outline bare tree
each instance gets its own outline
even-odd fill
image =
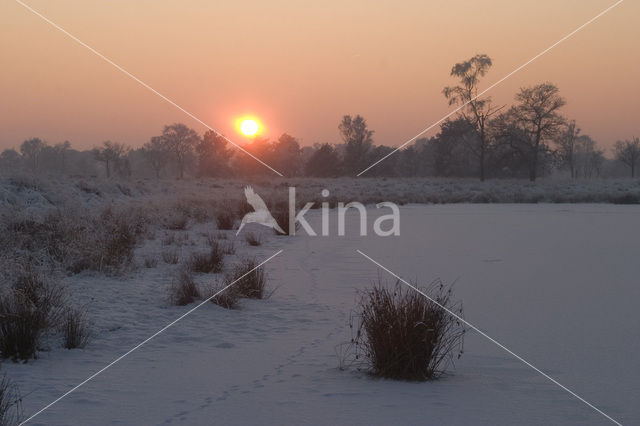
[[[636,167],[640,161],[640,140],[637,136],[630,140],[620,141],[616,142],[614,149],[616,159],[629,167],[631,172],[631,178],[635,177],[635,171]]]
[[[196,131],[180,123],[176,123],[164,127],[161,137],[164,143],[173,155],[178,167],[180,180],[184,178],[184,172],[186,160],[193,152],[200,139]]]
[[[576,169],[576,153],[579,136],[581,129],[576,126],[575,120],[572,120],[568,123],[566,123],[563,129],[555,140],[558,147],[558,154],[562,165],[569,168],[570,174],[572,179],[576,178],[578,173]]]
[[[574,162],[575,166],[575,177],[581,176],[585,178],[589,178],[600,175],[603,164],[605,160],[603,150],[598,149],[596,141],[587,135],[581,135],[576,138],[574,154],[575,158]]]
[[[34,174],[37,174],[39,164],[40,156],[47,145],[41,139],[37,138],[31,138],[23,142],[20,147],[20,151],[24,160],[29,164],[29,166]]]
[[[338,127],[342,138],[345,143],[344,162],[345,173],[357,173],[367,166],[368,158],[373,142],[372,138],[374,131],[368,129],[367,124],[365,119],[359,115],[352,117],[349,115],[345,115]]]
[[[169,150],[161,136],[154,136],[142,146],[142,155],[150,165],[154,171],[157,179],[160,179],[160,174],[167,164],[169,160],[170,156]]]
[[[491,104],[491,98],[487,97],[483,99],[478,98],[480,77],[484,76],[492,65],[492,59],[485,54],[478,54],[466,61],[455,64],[452,68],[450,75],[459,79],[460,84],[456,86],[448,86],[443,89],[443,94],[448,100],[450,105],[458,105],[462,107],[460,113],[464,119],[471,123],[478,135],[478,144],[474,151],[479,161],[479,177],[482,182],[485,178],[485,162],[489,141],[487,134],[487,125],[490,117],[502,108],[494,108]]]
[[[547,141],[554,140],[562,126],[567,122],[557,111],[567,102],[559,95],[559,89],[551,83],[546,82],[532,87],[522,88],[516,96],[519,105],[512,107],[510,114],[517,127],[521,129],[526,136],[525,141],[528,149],[529,177],[531,181],[535,181],[537,177],[540,153],[548,151]]]
[[[101,147],[94,148],[93,151],[94,157],[96,161],[104,163],[105,169],[106,177],[110,178],[113,170],[121,170],[123,165],[122,163],[124,160],[126,155],[130,149],[123,144],[109,141],[105,141]]]

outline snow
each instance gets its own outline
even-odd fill
[[[226,258],[229,263],[248,255],[261,260],[281,249],[285,250],[265,266],[274,293],[269,300],[242,300],[240,310],[226,310],[208,303],[34,419],[31,424],[84,425],[121,424],[452,424],[531,424],[608,424],[604,417],[477,334],[467,334],[464,355],[450,375],[432,383],[406,383],[374,379],[353,367],[340,371],[335,349],[350,338],[348,322],[357,300],[357,292],[379,278],[393,279],[359,254],[357,248],[406,279],[425,284],[438,277],[447,282],[455,281],[455,295],[464,302],[466,319],[623,424],[639,423],[640,340],[636,338],[640,324],[637,250],[640,207],[590,204],[488,205],[450,205],[407,205],[401,208],[401,236],[395,237],[359,236],[356,211],[348,214],[347,236],[338,237],[335,210],[331,212],[332,237],[276,237],[265,228],[262,247],[251,247],[233,231],[227,231],[229,241],[236,241],[237,255]],[[165,296],[175,267],[159,261],[157,268],[139,269],[121,278],[84,273],[65,280],[77,302],[86,305],[97,332],[87,349],[69,351],[54,345],[29,364],[3,363],[2,367],[21,389],[25,416],[32,414],[194,306],[168,307]],[[205,233],[216,232],[210,222],[189,229],[189,243],[180,248],[182,255],[205,248]],[[137,250],[136,257],[157,256],[163,250],[160,234]],[[320,211],[306,215],[314,228],[320,229]],[[200,284],[224,278],[219,274],[197,276]],[[384,212],[370,208],[369,230],[375,216]],[[245,231],[261,232],[259,225],[249,225]]]

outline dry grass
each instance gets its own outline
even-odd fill
[[[91,323],[87,318],[86,313],[82,308],[68,308],[65,313],[62,324],[63,340],[64,347],[68,349],[83,348],[88,344],[92,336]]]
[[[229,230],[233,229],[234,223],[235,225],[236,216],[233,212],[229,211],[219,212],[216,216],[216,222],[218,230]]]
[[[464,327],[457,319],[430,300],[414,290],[402,286],[399,281],[391,290],[379,282],[363,293],[359,306],[360,323],[354,340],[358,355],[362,353],[373,375],[393,379],[419,381],[437,379],[453,361],[454,357],[462,354]],[[462,315],[461,305],[451,301],[452,289],[437,281],[423,291],[439,304],[460,315]]]
[[[193,278],[189,272],[183,269],[179,271],[177,275],[174,279],[169,289],[169,300],[170,304],[178,306],[184,306],[193,302],[200,297],[200,292]]]
[[[158,262],[158,261],[155,257],[149,256],[145,256],[143,260],[144,267],[147,268],[154,268],[157,266]]]
[[[226,281],[230,283],[234,281],[238,280],[233,286],[237,291],[241,297],[256,299],[263,299],[266,295],[266,275],[264,270],[262,267],[255,269],[258,263],[253,259],[245,259],[240,264],[236,265],[232,272],[227,277]]]
[[[11,358],[14,362],[19,360],[26,361],[36,357],[41,337],[46,330],[56,327],[60,321],[64,306],[64,290],[58,283],[35,271],[31,266],[27,265],[24,272],[18,276],[12,287],[0,295],[0,357],[5,358]]]
[[[226,309],[237,309],[240,295],[235,286],[231,286],[225,289],[219,285],[213,286],[207,289],[205,298],[210,299],[211,302]]]
[[[221,272],[224,265],[224,254],[222,246],[217,243],[210,244],[210,252],[202,253],[194,253],[191,257],[189,267],[193,272],[204,273],[217,273]]]
[[[46,317],[43,312],[28,303],[23,298],[13,293],[0,295],[0,356],[3,358],[9,358],[16,362],[19,360],[26,361],[36,356],[40,340],[44,330],[42,324],[46,322]]]
[[[260,234],[256,234],[252,232],[249,232],[245,234],[245,239],[250,246],[260,246],[262,242]]]
[[[180,258],[178,251],[174,249],[170,249],[172,250],[167,250],[163,251],[161,255],[163,262],[167,263],[168,264],[176,264],[179,262]]]
[[[175,214],[164,218],[163,224],[165,229],[172,230],[186,230],[188,226],[188,219],[186,215],[182,214]]]

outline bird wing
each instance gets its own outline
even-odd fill
[[[244,191],[248,203],[253,207],[256,212],[263,210],[264,211],[268,211],[267,207],[261,197],[256,193],[254,191],[251,186],[247,186]]]

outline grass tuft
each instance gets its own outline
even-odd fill
[[[200,297],[200,292],[191,274],[186,270],[180,270],[178,274],[174,279],[169,289],[169,300],[170,304],[178,306],[184,306],[193,302]]]
[[[257,267],[257,262],[253,259],[246,259],[236,266],[227,278],[227,282],[232,282],[238,280],[233,286],[237,291],[241,297],[256,299],[264,299],[266,295],[266,275],[263,268],[253,269]]]
[[[440,304],[461,317],[462,309],[460,304],[452,302],[452,287],[445,287],[440,281],[436,281],[422,291],[438,303],[435,303],[413,289],[408,288],[397,282],[393,288],[388,288],[379,282],[363,293],[359,306],[359,314],[360,322],[354,342],[356,346],[356,356],[363,354],[372,374],[376,376],[393,379],[415,381],[433,380],[439,377],[453,362],[455,355],[459,358],[462,352],[465,329],[458,319],[441,308]]]

